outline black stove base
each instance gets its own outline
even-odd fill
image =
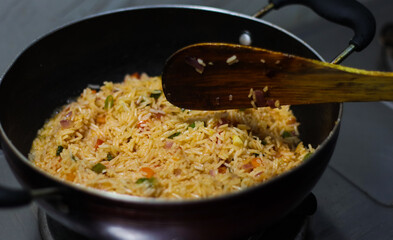
[[[299,206],[286,217],[271,227],[266,230],[256,233],[249,237],[245,238],[247,240],[278,240],[276,239],[285,240],[306,240],[310,218],[315,213],[317,206],[317,202],[315,196],[311,193]],[[45,240],[90,240],[90,239],[69,229],[46,214],[43,210],[39,210],[38,213],[39,226],[42,239]]]

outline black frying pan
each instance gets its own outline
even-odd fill
[[[54,31],[34,43],[21,54],[5,74],[0,86],[0,140],[6,158],[15,174],[26,190],[18,191],[0,188],[0,205],[5,206],[25,205],[33,199],[51,216],[72,229],[95,239],[231,239],[249,235],[274,223],[296,207],[309,193],[324,171],[332,154],[338,135],[343,104],[326,104],[299,106],[293,108],[295,115],[301,123],[300,136],[304,142],[318,148],[314,155],[298,167],[267,182],[240,192],[213,198],[185,201],[139,198],[114,194],[87,188],[60,181],[33,166],[26,158],[37,131],[58,107],[65,104],[67,100],[78,95],[89,84],[100,84],[104,81],[122,81],[125,73],[146,72],[150,75],[159,75],[167,57],[180,48],[196,42],[223,42],[238,43],[239,36],[246,30],[252,35],[252,45],[316,59],[322,59],[312,48],[291,34],[267,22],[239,14],[210,8],[183,6],[154,6],[127,9],[89,18]],[[367,37],[374,34],[373,29],[367,29]],[[358,5],[351,0],[342,2]],[[357,18],[361,13],[354,7]],[[355,28],[357,37],[359,32],[357,23]],[[364,48],[364,43],[357,48]]]

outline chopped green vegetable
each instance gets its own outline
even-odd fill
[[[112,108],[114,104],[114,100],[112,95],[111,95],[107,96],[107,97],[105,101],[104,109],[107,110],[111,108],[111,106]]]
[[[63,151],[64,147],[60,145],[57,147],[56,156],[60,156],[60,153]]]
[[[190,124],[189,127],[194,128],[195,128],[195,122],[194,122]]]
[[[303,161],[309,159],[311,157],[312,153],[310,152],[308,153],[304,156]]]
[[[108,153],[107,156],[107,160],[110,161],[115,157],[110,153]]]
[[[153,99],[158,99],[162,93],[162,91],[160,90],[153,90],[150,95],[150,97],[155,98]]]
[[[283,138],[291,137],[292,135],[290,132],[286,131],[284,131],[282,135]]]
[[[73,161],[77,161],[77,158],[73,155],[72,154],[71,158]]]
[[[139,178],[136,182],[136,184],[140,184],[146,181],[148,181],[149,178]]]
[[[147,182],[150,188],[151,187],[155,187],[157,184],[157,179],[153,177],[149,178],[139,178],[136,182],[136,184],[141,184]]]
[[[173,139],[175,137],[180,135],[182,133],[179,132],[177,132],[173,134],[168,137],[169,139]]]
[[[261,141],[262,145],[266,145],[267,143],[268,142],[264,139]]]
[[[98,163],[92,167],[91,170],[92,170],[97,173],[102,173],[106,168],[106,166],[100,163]]]
[[[186,109],[185,108],[181,108],[181,112],[184,112]]]

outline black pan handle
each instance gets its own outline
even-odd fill
[[[32,201],[33,197],[30,191],[24,190],[13,189],[6,187],[0,186],[0,207],[13,207],[26,205],[30,203]]]
[[[55,187],[36,189],[32,190],[22,189],[13,189],[8,187],[0,186],[0,208],[7,207],[13,207],[22,206],[26,205],[30,203],[34,200],[41,198],[51,198],[55,197],[60,196],[60,189]]]
[[[360,51],[369,45],[375,35],[376,27],[376,23],[373,14],[362,4],[355,0],[269,0],[269,3],[274,4],[273,8],[278,9],[286,5],[299,4],[304,5],[310,8],[322,17],[328,20],[351,28],[354,32],[354,36],[349,43],[354,45],[356,51]]]

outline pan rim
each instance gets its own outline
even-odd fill
[[[53,181],[57,184],[86,194],[90,194],[94,196],[114,201],[133,204],[156,205],[163,205],[167,206],[197,204],[204,204],[222,201],[241,196],[257,189],[266,187],[267,185],[278,181],[283,178],[304,167],[313,160],[315,155],[331,140],[335,132],[337,132],[341,122],[343,107],[343,103],[335,103],[339,105],[338,110],[337,118],[334,126],[327,137],[323,141],[315,151],[313,155],[303,163],[296,167],[262,183],[237,191],[217,196],[213,196],[199,199],[168,199],[141,197],[127,195],[95,189],[65,181],[50,174],[32,164],[27,157],[22,154],[11,141],[6,134],[0,121],[0,135],[2,140],[6,143],[8,148],[25,164],[29,167]],[[193,10],[210,12],[217,14],[229,15],[261,23],[273,28],[284,33],[300,43],[310,50],[319,60],[326,61],[314,49],[301,39],[284,29],[278,26],[264,20],[240,13],[235,12],[218,8],[198,5],[161,4],[155,5],[148,5],[117,9],[103,12],[91,15],[62,25],[37,38],[19,53],[13,62],[9,66],[1,78],[0,85],[0,89],[4,80],[7,76],[7,72],[11,69],[17,60],[29,49],[42,40],[51,35],[66,28],[72,27],[75,24],[111,14],[133,11],[156,9],[174,9]],[[34,189],[25,189],[29,191]]]

